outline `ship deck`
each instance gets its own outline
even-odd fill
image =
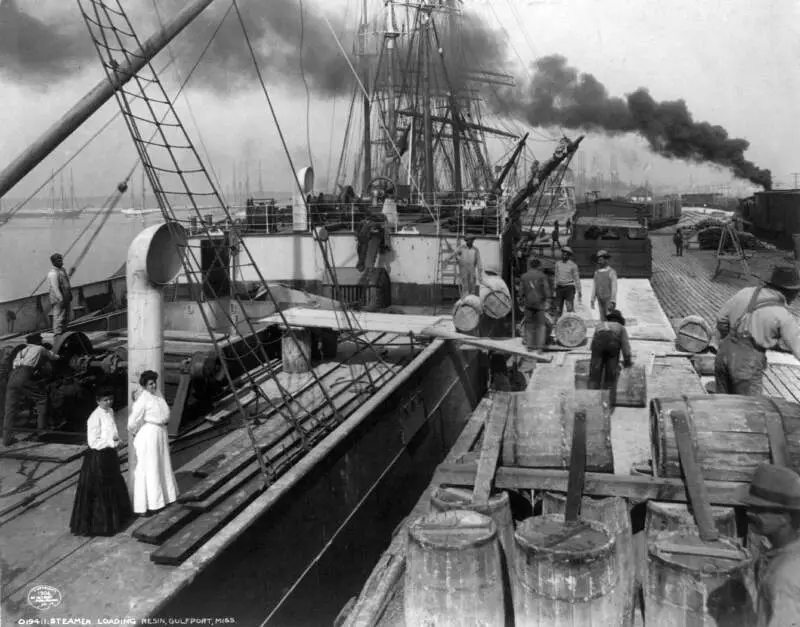
[[[42,615],[27,603],[28,591],[35,585],[53,586],[61,593],[61,604],[47,615],[89,619],[138,619],[155,614],[163,604],[191,582],[261,515],[323,459],[326,450],[357,427],[372,406],[396,391],[402,381],[442,345],[441,340],[425,345],[394,334],[364,334],[377,345],[375,350],[359,348],[350,342],[341,344],[337,360],[318,364],[313,371],[338,409],[342,421],[290,469],[236,514],[225,519],[201,546],[177,566],[154,564],[150,556],[158,547],[141,541],[133,536],[157,517],[135,518],[125,530],[110,538],[73,537],[68,528],[81,461],[82,446],[45,444],[28,439],[0,452],[0,533],[3,539],[0,555],[2,574],[2,615],[10,622]],[[239,453],[251,450],[247,432],[236,418],[236,405],[230,397],[223,400],[203,422],[171,442],[172,460],[181,493],[199,484]],[[278,380],[308,414],[322,413],[325,400],[319,388],[311,385],[312,375],[279,373]],[[283,417],[274,413],[254,426],[254,434],[260,440],[287,428]],[[89,333],[93,346],[106,350],[125,345],[119,334]],[[120,455],[127,478],[127,408],[116,413],[122,445]],[[210,505],[201,516],[211,518],[231,499],[209,498]],[[280,402],[280,394],[274,382],[268,380],[261,385],[266,397]],[[199,335],[196,339],[197,346],[209,346]],[[167,341],[173,343],[175,334],[168,334]]]
[[[714,377],[700,377],[689,360],[676,349],[674,326],[686,315],[701,315],[714,329],[716,310],[739,289],[757,282],[756,276],[742,278],[728,271],[711,280],[716,263],[716,251],[698,250],[696,245],[679,257],[675,255],[671,237],[675,227],[668,227],[652,233],[654,274],[651,281],[620,279],[617,306],[627,318],[635,362],[653,364],[647,375],[648,403],[651,398],[706,394],[705,384]],[[385,627],[400,627],[405,625],[403,605],[403,579],[408,523],[429,512],[430,496],[439,485],[434,478],[404,522],[396,531],[389,546],[365,583],[359,595],[342,611],[340,624],[345,626],[378,625]],[[649,408],[614,408],[611,424],[611,435],[615,474],[629,474],[631,467],[651,457],[649,434]],[[767,394],[800,403],[800,363],[792,355],[769,350],[765,389]],[[445,463],[476,460],[481,448],[483,427],[490,411],[491,401],[486,399],[473,413],[461,436],[449,453]],[[589,356],[585,346],[562,354],[551,363],[537,366],[528,383],[528,393],[534,393],[538,385],[553,385],[560,381],[573,381],[575,361]],[[753,275],[764,277],[774,265],[787,261],[786,251],[754,251],[748,262]],[[588,323],[590,336],[597,312],[588,309],[588,297],[582,303],[576,302],[576,310]],[[584,279],[582,285],[584,294],[590,294],[591,282]],[[793,313],[800,314],[800,304],[796,303],[791,307]],[[636,626],[643,625],[641,614],[637,613]]]

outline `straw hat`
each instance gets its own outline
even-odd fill
[[[561,249],[562,253],[565,253],[571,255],[571,256],[574,255],[574,252],[572,248],[568,246],[563,246]]]
[[[800,510],[800,475],[788,468],[769,464],[762,464],[757,467],[749,489],[749,493],[745,500],[747,505],[753,507],[781,508],[789,510]]]
[[[784,265],[774,267],[769,278],[764,282],[769,285],[779,288],[789,290],[800,290],[800,274],[795,266]]]
[[[606,250],[605,249],[601,249],[596,253],[595,257],[598,259],[602,257],[603,257],[607,259],[611,258],[611,257],[610,253]]]

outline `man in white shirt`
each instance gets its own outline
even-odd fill
[[[41,430],[47,429],[51,418],[50,413],[48,388],[47,384],[51,373],[51,363],[59,358],[42,345],[42,337],[38,332],[26,337],[26,345],[14,358],[12,371],[9,377],[6,391],[3,430],[3,443],[6,447],[14,442],[13,429],[22,408],[34,404],[37,416],[37,428]]]
[[[55,253],[49,257],[53,266],[48,273],[49,294],[52,310],[51,308],[53,327],[53,332],[55,336],[61,335],[65,331],[70,315],[70,309],[72,297],[71,288],[69,277],[63,266],[63,257],[60,253]]]
[[[465,237],[465,244],[457,249],[455,255],[458,267],[459,275],[459,284],[461,292],[461,298],[472,294],[476,294],[478,284],[482,276],[483,272],[481,257],[478,249],[474,247],[475,236],[469,235]]]
[[[554,313],[557,319],[562,315],[565,303],[567,312],[573,312],[575,297],[577,295],[579,302],[582,298],[579,269],[576,263],[572,260],[573,252],[572,248],[568,246],[564,246],[561,250],[563,258],[555,263],[555,286]]]

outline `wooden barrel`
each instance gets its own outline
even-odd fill
[[[622,609],[623,625],[630,627],[634,620],[634,591],[636,582],[635,573],[635,559],[630,514],[625,499],[618,497],[598,498],[583,496],[581,504],[580,519],[597,522],[605,526],[615,539],[619,565],[619,582],[615,591]],[[566,510],[566,496],[560,493],[544,492],[542,499],[542,514],[564,514]]]
[[[708,347],[712,338],[712,330],[706,322],[701,316],[691,315],[684,318],[678,323],[676,333],[677,338],[676,341],[678,346],[683,350],[693,353],[700,353]]]
[[[283,371],[287,373],[301,373],[308,372],[310,368],[312,349],[312,333],[310,329],[302,328],[293,328],[291,333],[288,331],[284,332],[282,339],[282,359]]]
[[[567,312],[562,315],[556,323],[554,333],[555,339],[560,345],[571,348],[576,347],[584,343],[587,337],[587,327],[586,323],[579,314]]]
[[[465,332],[469,332],[474,330],[478,327],[482,313],[481,303],[479,297],[473,294],[470,294],[456,302],[454,306],[453,313],[454,326],[458,331]]]
[[[616,391],[615,406],[626,407],[647,407],[646,366],[634,364],[631,368],[621,368],[617,382]],[[581,359],[576,361],[575,368],[575,389],[588,389],[590,359]]]
[[[587,440],[586,469],[591,472],[614,472],[613,454],[611,440],[610,404],[608,391],[574,390],[571,373],[561,374],[555,370],[547,375],[561,379],[548,384],[544,379],[534,377],[525,392],[495,392],[494,403],[510,403],[509,416],[504,434],[502,453],[503,465],[513,466],[568,469],[571,457],[571,445],[575,411],[581,409],[586,412],[586,436]]]
[[[410,525],[405,581],[404,608],[406,625],[460,626],[465,625],[505,625],[505,614],[501,554],[496,525],[490,517],[471,511],[454,510],[432,513],[417,520]]]
[[[464,510],[473,511],[490,517],[495,522],[502,551],[502,562],[504,578],[504,589],[507,596],[506,603],[510,601],[513,587],[512,580],[514,569],[514,563],[513,554],[515,549],[514,534],[514,526],[508,493],[504,491],[491,495],[486,505],[477,505],[472,503],[473,491],[454,487],[439,487],[431,497],[432,510],[440,512],[456,510]]]
[[[726,539],[707,544],[696,535],[678,531],[659,533],[648,548],[648,572],[645,590],[646,624],[675,626],[704,625],[755,625],[754,601],[748,592],[753,572],[753,559],[749,552],[733,541]],[[691,554],[683,551],[699,551],[706,547],[727,549],[738,554],[738,558]]]
[[[516,550],[516,587],[514,595],[515,622],[528,627],[574,627],[585,625],[623,625],[622,612],[615,592],[619,579],[619,565],[615,538],[606,526],[593,522],[566,524],[562,515],[550,514],[529,518],[521,523],[515,532]]]
[[[494,319],[501,319],[510,314],[512,306],[512,301],[509,288],[500,276],[486,272],[483,274],[483,282],[479,287],[479,297],[483,312],[487,316]]]
[[[688,418],[703,475],[706,480],[741,482],[751,482],[756,466],[762,463],[771,463],[770,448],[767,434],[766,419],[774,420],[783,425],[792,467],[800,466],[800,405],[777,398],[717,394],[709,395],[653,399],[650,404],[650,419],[652,456],[656,477],[681,478],[681,469],[670,416],[670,410],[684,410]]]

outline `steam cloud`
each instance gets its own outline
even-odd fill
[[[716,164],[730,169],[734,175],[771,189],[771,173],[743,157],[750,144],[744,139],[730,138],[724,127],[694,120],[683,100],[656,102],[643,87],[623,98],[611,97],[604,86],[591,74],[579,73],[561,55],[540,58],[535,64],[535,74],[530,84],[518,89],[493,90],[489,100],[495,111],[521,118],[534,126],[558,125],[562,127],[615,134],[636,133],[645,138],[652,150],[665,157]],[[298,0],[274,0],[240,3],[240,10],[262,70],[269,79],[295,86],[301,85],[300,46],[301,25],[304,44],[302,59],[304,75],[310,87],[322,95],[348,93],[352,87],[352,74],[317,7],[308,2],[301,20]],[[71,4],[69,12],[61,10],[57,21],[47,23],[19,10],[16,0],[0,0],[0,72],[20,82],[41,86],[67,78],[86,62],[96,62],[95,53],[79,12]],[[439,63],[433,65],[432,82],[442,88],[458,86],[466,69],[503,67],[507,60],[506,39],[471,14],[465,14],[459,34],[440,30],[438,43],[447,61],[448,74],[445,78]],[[251,90],[255,80],[254,67],[236,15],[231,12],[194,73],[192,83],[227,95],[234,89]],[[206,45],[208,37],[223,15],[228,3],[214,3],[173,43],[184,77]],[[149,2],[143,1],[131,7],[131,17],[143,40],[159,25]],[[349,55],[355,38],[354,25],[335,13],[328,18]],[[166,21],[183,5],[182,0],[173,0],[169,10],[161,13]],[[471,60],[462,64],[462,49]],[[417,81],[413,74],[398,80]],[[399,58],[407,58],[401,45]]]
[[[705,122],[695,122],[683,100],[656,102],[645,88],[639,88],[624,99],[609,96],[605,87],[592,74],[582,74],[568,65],[564,56],[555,55],[539,59],[535,64],[535,74],[529,86],[516,90],[506,90],[498,94],[493,103],[499,111],[518,115],[534,126],[547,125],[558,125],[569,128],[605,132],[610,134],[636,133],[645,138],[652,150],[661,156],[716,164],[730,169],[736,177],[748,180],[769,190],[772,183],[771,171],[759,168],[743,155],[750,143],[743,139],[731,138],[723,127]]]
[[[14,0],[1,0],[0,5],[0,72],[19,82],[34,85],[45,84],[49,81],[62,79],[79,69],[84,62],[94,59],[95,52],[83,23],[75,20],[60,21],[56,23],[46,23],[21,11]]]

